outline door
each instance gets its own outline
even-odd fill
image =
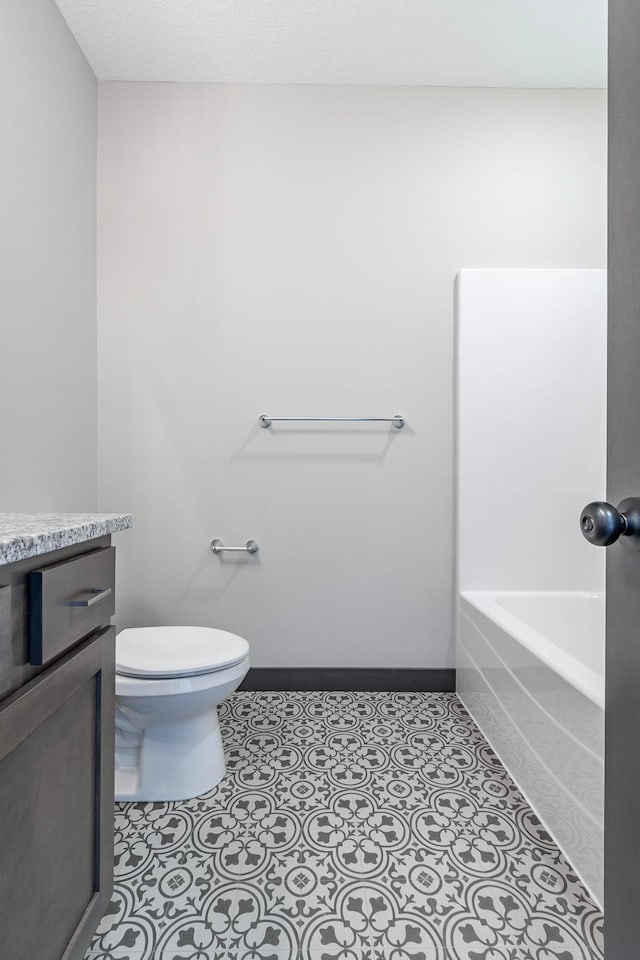
[[[0,905],[1,955],[12,960],[81,960],[110,898],[113,866],[113,736],[102,736],[102,729],[113,730],[114,693],[113,688],[113,626],[94,635],[0,704],[0,849],[4,852],[0,879]]]
[[[640,3],[636,0],[609,0],[609,306],[608,381],[608,499],[612,505],[629,496],[640,496]],[[607,552],[607,621],[605,773],[605,950],[607,960],[629,960],[639,954],[640,930],[640,552],[628,548],[621,537]]]

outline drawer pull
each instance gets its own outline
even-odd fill
[[[91,597],[84,599],[78,599],[69,601],[69,605],[75,607],[90,607],[102,600],[111,595],[112,591],[111,587],[104,589],[97,589],[90,591],[93,595]]]

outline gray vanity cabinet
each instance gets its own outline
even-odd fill
[[[108,537],[0,568],[0,955],[7,960],[81,960],[111,896],[113,872],[114,686],[114,628],[109,624],[113,605],[113,554]],[[101,591],[105,601],[83,605],[77,598],[91,599]],[[47,639],[44,654],[37,642],[38,632]],[[41,589],[43,581],[56,587],[49,595]]]

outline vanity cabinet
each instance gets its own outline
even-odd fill
[[[110,624],[114,600],[114,552],[108,536],[0,568],[0,956],[9,960],[82,960],[111,896],[113,872],[114,691],[115,685],[114,647],[115,631]]]

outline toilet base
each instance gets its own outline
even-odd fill
[[[130,766],[122,765],[123,756],[115,769],[115,801],[122,802],[178,801],[193,798],[209,791],[219,783],[225,772],[225,761],[216,707],[198,715],[184,718],[173,717],[168,724],[149,723],[141,733],[137,752],[137,764]],[[128,758],[133,759],[132,752],[128,751]]]

